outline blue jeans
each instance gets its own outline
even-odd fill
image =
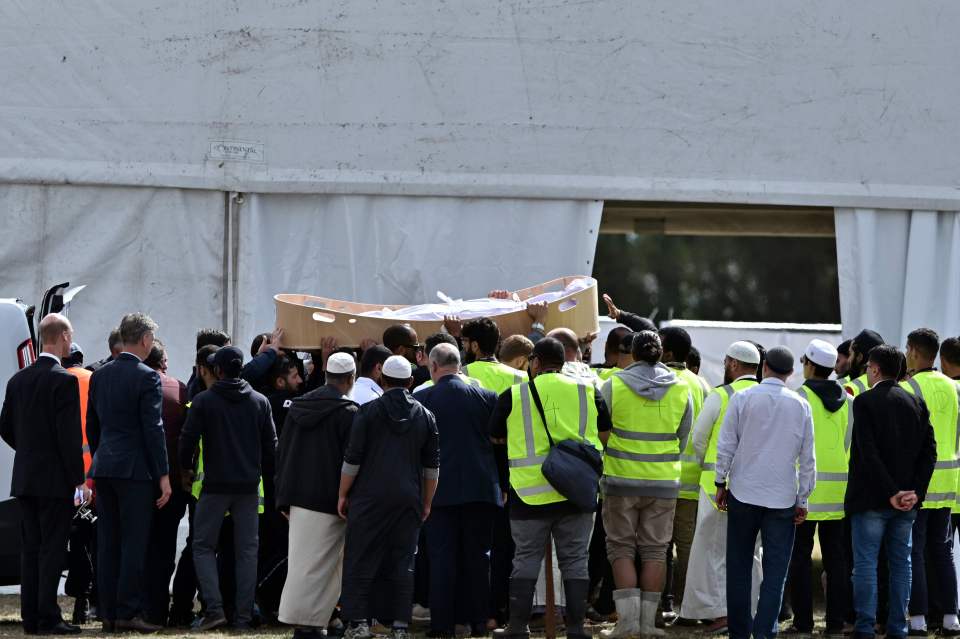
[[[850,516],[853,552],[853,585],[856,616],[855,632],[873,635],[876,618],[878,588],[877,583],[878,560],[881,544],[885,546],[889,571],[889,595],[887,629],[887,637],[904,637],[907,633],[906,612],[911,590],[911,553],[913,524],[917,516],[917,510],[906,512],[891,510],[858,512]]]
[[[738,501],[731,492],[728,498],[727,584],[728,626],[730,639],[747,639],[752,636],[758,639],[774,638],[778,631],[778,618],[794,543],[795,527],[794,520],[795,508],[767,508]],[[754,553],[758,532],[763,546],[762,565],[763,573],[756,616],[751,618],[752,573]]]

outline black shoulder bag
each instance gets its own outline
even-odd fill
[[[555,443],[550,433],[542,403],[532,377],[528,383],[535,404],[544,426],[551,448],[541,467],[541,472],[553,488],[583,512],[596,512],[598,500],[599,482],[603,469],[602,454],[588,441],[570,439]]]

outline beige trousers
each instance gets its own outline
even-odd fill
[[[290,508],[288,570],[279,606],[279,620],[284,624],[322,628],[327,626],[340,596],[346,523],[337,516],[295,507]]]

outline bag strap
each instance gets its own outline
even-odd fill
[[[545,414],[540,397],[534,382],[533,377],[530,377],[528,383],[534,403],[542,420],[547,437],[551,448],[555,446],[554,441],[549,431]]]

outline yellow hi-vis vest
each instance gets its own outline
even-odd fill
[[[814,439],[816,470],[816,480],[815,487],[808,500],[808,520],[838,520],[844,518],[844,501],[848,478],[849,456],[853,425],[852,410],[853,397],[845,396],[845,406],[834,412],[828,411],[821,400],[813,391],[801,386],[797,391],[810,405],[814,429]]]
[[[202,438],[198,444],[198,455],[197,468],[195,473],[194,480],[191,486],[191,493],[195,500],[199,500],[201,495],[204,477],[203,447]],[[264,505],[264,489],[262,475],[260,481],[258,488],[258,514],[263,514],[265,510]]]
[[[701,470],[700,464],[693,446],[692,428],[686,447],[681,453],[681,470],[679,499],[698,500],[699,486]],[[707,386],[705,381],[687,368],[673,369],[679,377],[687,383],[693,403],[693,420],[695,421],[702,409],[706,396],[712,390]]]
[[[681,469],[680,458],[680,444],[677,431],[691,402],[691,390],[681,377],[660,400],[647,399],[635,393],[617,374],[610,381],[610,409],[613,427],[604,452],[604,472],[601,484],[604,489],[629,488],[679,489]]]
[[[957,491],[956,500],[952,507],[952,513],[960,514],[960,473],[958,473],[958,487]],[[957,395],[958,399],[958,406],[960,406],[960,380],[952,380],[955,382]],[[960,434],[958,434],[958,439],[960,439]],[[960,457],[960,453],[958,453],[958,457]]]
[[[941,372],[931,370],[919,372],[900,384],[904,389],[923,399],[927,406],[936,441],[937,459],[922,508],[927,509],[951,508],[956,504],[959,468],[958,461],[958,436],[960,429],[958,422],[958,396],[956,383]]]
[[[605,381],[609,380],[613,375],[623,369],[615,366],[608,368],[600,368],[596,369],[597,376],[602,380]]]
[[[483,388],[495,392],[498,396],[511,387],[528,379],[525,372],[514,369],[502,363],[493,361],[476,361],[463,367],[462,373],[479,381]]]
[[[521,500],[528,505],[543,505],[565,501],[565,497],[556,491],[542,475],[541,466],[550,450],[549,440],[544,425],[529,388],[529,381],[511,387],[512,410],[507,420],[507,449],[510,484]],[[557,373],[546,373],[537,376],[535,384],[549,425],[550,435],[556,443],[570,439],[587,441],[601,451],[597,427],[597,411],[594,387]]]
[[[864,392],[870,388],[867,375],[865,373],[862,375],[854,379],[847,381],[844,385],[845,389],[851,397],[855,397]]]
[[[720,411],[713,425],[701,472],[700,485],[716,509],[716,495],[717,489],[715,484],[718,441],[720,432],[730,399],[735,393],[758,384],[755,379],[740,379],[715,389],[711,393],[719,395],[721,403]]]

